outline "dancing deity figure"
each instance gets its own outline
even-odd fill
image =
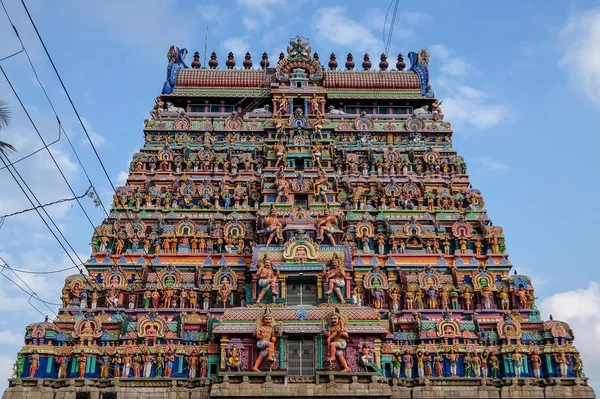
[[[337,225],[337,219],[328,208],[326,208],[324,217],[319,221],[317,225],[318,235],[317,239],[323,239],[324,235],[327,236],[332,246],[336,246],[336,243],[333,234],[340,231]]]
[[[324,332],[327,338],[327,346],[329,350],[327,360],[333,367],[333,362],[337,359],[341,366],[343,372],[347,372],[351,370],[347,363],[344,355],[344,351],[347,346],[347,342],[350,338],[345,328],[347,317],[341,314],[338,308],[328,316],[326,328]]]
[[[256,276],[258,279],[258,286],[262,289],[257,298],[257,303],[260,303],[263,298],[269,289],[270,288],[274,299],[278,294],[277,287],[279,272],[278,270],[273,270],[271,261],[265,257],[261,263],[262,263],[257,272]]]
[[[333,290],[341,303],[345,303],[344,296],[341,291],[346,284],[345,281],[345,272],[339,258],[337,254],[334,254],[331,264],[330,270],[326,273],[325,277],[328,283],[328,289],[326,292],[327,296],[332,295]]]
[[[278,241],[280,241],[283,239],[282,230],[283,226],[277,217],[276,213],[273,207],[272,207],[267,215],[264,219],[263,224],[266,231],[269,235],[266,243],[266,247],[268,247],[274,238]]]
[[[258,356],[252,368],[253,371],[260,372],[259,368],[264,360],[266,359],[269,369],[272,369],[275,344],[277,338],[282,334],[276,331],[274,318],[272,316],[268,307],[267,307],[264,314],[256,321],[256,329],[254,336],[257,341],[256,345],[259,352]]]

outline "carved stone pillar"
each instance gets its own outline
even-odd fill
[[[221,336],[220,341],[221,346],[220,349],[221,354],[220,357],[220,369],[222,370],[226,369],[227,366],[226,361],[227,357],[226,348],[229,342],[229,337],[224,335],[225,336]]]
[[[376,339],[375,338],[374,343],[375,361],[378,367],[381,367],[381,351],[382,343],[381,339]]]

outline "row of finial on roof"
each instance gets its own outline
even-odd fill
[[[207,64],[210,69],[216,69],[218,66],[217,54],[213,51]],[[250,53],[246,52],[244,59],[242,63],[244,69],[251,69],[253,65]],[[386,55],[381,53],[379,65],[379,69],[383,71],[387,70],[389,66]],[[347,70],[353,70],[355,66],[352,53],[348,53],[346,61],[344,65]],[[364,54],[362,65],[363,70],[370,70],[373,65],[368,54]],[[236,64],[233,53],[229,52],[228,57],[225,63],[227,69],[233,69]],[[329,70],[337,70],[338,64],[336,56],[333,52],[328,63]],[[195,51],[191,68],[198,69],[201,67],[199,51]],[[396,69],[400,71],[404,70],[406,66],[401,52],[397,58]],[[267,53],[264,51],[260,64],[261,69],[268,68],[270,64]],[[319,55],[315,52],[312,56],[315,60],[319,61]],[[280,62],[285,56],[283,51],[279,56]]]

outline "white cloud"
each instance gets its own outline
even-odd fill
[[[320,39],[319,42],[326,41],[330,42],[336,45],[351,47],[353,51],[368,51],[376,54],[376,49],[381,49],[382,45],[381,41],[376,38],[367,27],[349,17],[346,13],[345,9],[341,7],[326,7],[316,11],[316,19],[315,26],[316,32]]]
[[[104,26],[106,34],[111,37],[118,43],[130,46],[144,55],[148,55],[152,58],[157,58],[156,49],[164,49],[164,55],[171,44],[179,43],[180,48],[190,44],[195,35],[197,24],[192,14],[181,11],[175,0],[153,0],[151,4],[144,0],[105,0],[99,3],[72,1],[70,10],[74,11],[87,20]],[[168,24],[169,28],[158,33],[157,28]],[[160,53],[161,59],[165,56]]]
[[[102,147],[107,142],[106,138],[96,131],[88,119],[82,116],[82,121],[87,131],[90,136],[92,143],[97,147]],[[83,137],[80,142],[84,145],[88,145],[89,143],[87,137]]]
[[[479,129],[485,129],[499,124],[508,114],[507,107],[492,100],[490,94],[472,86],[471,82],[474,68],[466,59],[456,55],[452,49],[440,44],[437,44],[431,47],[431,56],[433,60],[439,60],[437,64],[432,60],[429,66],[437,68],[437,76],[434,72],[432,77],[437,97],[443,99],[443,110],[446,118],[453,123],[455,130],[461,130],[468,127]],[[470,77],[469,84],[464,82]]]
[[[272,9],[284,5],[283,0],[236,0],[236,4],[241,7],[246,9],[249,13],[257,13],[263,20],[266,24],[270,23],[272,18],[274,14]]]
[[[5,388],[8,387],[8,379],[13,377],[13,365],[16,360],[16,350],[14,356],[6,355],[0,355],[0,391],[4,391]]]
[[[431,21],[432,18],[428,15],[420,12],[414,12],[408,11],[406,12],[402,12],[399,14],[399,18],[409,23],[416,24],[420,24],[425,23]]]
[[[488,174],[493,173],[501,175],[506,173],[510,168],[510,166],[504,163],[497,161],[490,157],[479,157],[477,160],[478,166],[475,171],[477,172],[475,173],[490,175]]]
[[[465,126],[469,126],[481,129],[485,129],[498,124],[502,120],[503,116],[507,111],[505,105],[490,103],[487,102],[488,94],[484,92],[467,85],[458,85],[455,81],[451,82],[443,80],[440,89],[450,95],[443,100],[443,109],[446,117],[460,130]]]
[[[117,185],[122,186],[124,186],[126,182],[128,176],[128,172],[126,171],[120,171],[118,176],[116,180]]]
[[[259,19],[246,16],[242,17],[242,22],[247,29],[251,31],[258,29],[260,25],[260,21]]]
[[[42,204],[65,198],[73,197],[72,195],[47,151],[45,149],[18,163],[14,164],[18,172],[29,186]],[[16,146],[17,152],[10,154],[9,158],[14,161],[26,155],[32,150],[41,148],[43,144],[31,125],[23,117],[21,113],[15,112],[13,120],[10,126],[2,132],[3,140]],[[1,169],[0,174],[0,186],[4,187],[0,194],[0,209],[5,213],[11,213],[31,206],[7,169]],[[69,154],[63,151],[60,142],[48,147],[69,182],[73,183],[77,176],[79,168],[72,160]],[[27,106],[38,127],[48,127],[40,130],[47,144],[56,139],[56,129],[49,127],[56,126],[56,121],[53,117],[40,113],[35,107]],[[48,213],[53,217],[60,218],[65,216],[73,204],[63,203],[47,208]],[[39,220],[36,212],[29,212],[13,217],[17,220]],[[5,164],[0,164],[1,168]]]
[[[232,37],[225,39],[222,43],[222,47],[227,53],[231,51],[236,59],[236,67],[240,67],[243,60],[246,52],[249,51],[249,46],[248,42],[245,38],[241,37]],[[222,61],[223,67],[227,57],[224,58],[226,59]]]
[[[24,335],[22,334],[16,334],[9,330],[4,330],[0,331],[0,341],[4,345],[22,345],[24,342]]]
[[[208,22],[218,22],[223,18],[225,14],[225,10],[215,5],[209,5],[199,4],[196,8],[204,20]]]
[[[567,69],[575,86],[586,94],[596,107],[600,109],[600,9],[596,9],[580,14],[572,15],[563,29],[559,37],[559,41],[564,51],[564,55],[561,61],[562,66]]]
[[[582,355],[582,359],[584,363],[584,371],[597,392],[600,388],[600,348],[598,344],[600,340],[600,282],[590,281],[588,287],[556,294],[542,301],[538,306],[544,318],[548,318],[551,313],[555,320],[561,320],[569,323],[575,334],[575,345]]]

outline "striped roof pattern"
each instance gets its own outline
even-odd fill
[[[226,311],[220,320],[221,322],[242,321],[254,321],[263,315],[266,310],[263,308],[234,308]],[[349,320],[371,320],[369,321],[379,320],[379,312],[375,309],[368,307],[344,307],[340,309],[341,313],[347,316]],[[271,308],[270,311],[275,321],[298,320],[297,312],[300,308]],[[324,308],[301,308],[307,310],[306,320],[324,320],[330,313],[334,311],[334,308],[322,307]]]
[[[265,76],[265,72],[261,70],[230,70],[226,69],[222,70],[214,69],[182,69],[179,73],[177,79],[176,88],[198,88],[207,87],[240,88],[254,88],[264,84],[268,87],[270,80],[274,75]]]
[[[327,89],[351,89],[372,90],[376,89],[420,91],[419,80],[416,73],[408,71],[353,71],[342,70],[338,71],[324,71],[322,86]],[[269,87],[271,81],[275,81],[274,74],[265,75],[265,71],[259,70],[231,69],[182,69],[179,73],[177,78],[176,89],[187,88],[256,88],[260,86]]]
[[[417,74],[413,72],[401,71],[327,71],[324,73],[323,88],[340,89],[384,89],[407,90],[420,90],[419,80]]]

